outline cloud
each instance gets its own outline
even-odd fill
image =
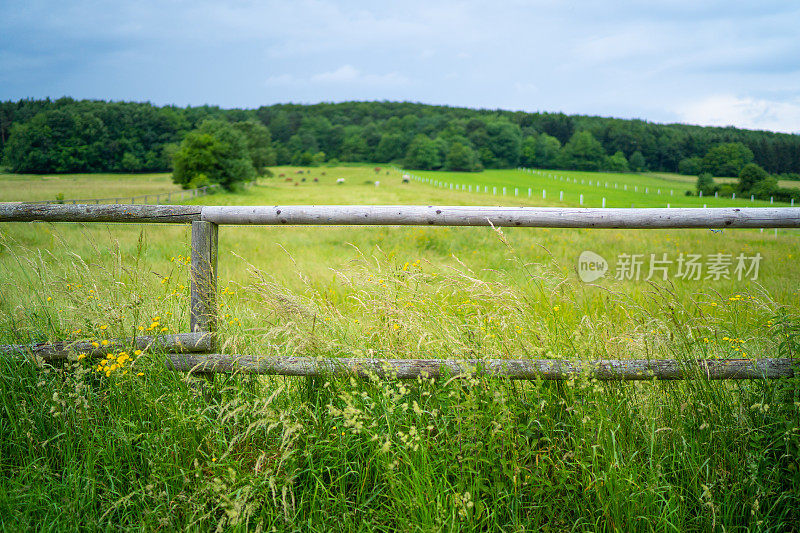
[[[333,71],[319,73],[311,76],[310,81],[317,83],[351,83],[359,81],[360,74],[359,70],[350,65],[344,65]]]
[[[349,85],[376,86],[393,86],[409,84],[408,78],[396,72],[391,72],[384,74],[378,74],[364,73],[351,65],[346,64],[334,70],[318,73],[306,78],[301,78],[287,73],[268,77],[265,82],[268,86],[303,85],[309,84],[328,85]]]
[[[297,83],[300,81],[291,74],[285,74],[275,75],[271,76],[266,79],[265,83],[272,86],[283,85],[291,85]]]
[[[683,122],[713,126],[735,126],[741,128],[778,131],[789,133],[800,133],[800,102],[784,102],[722,94],[711,96],[699,101],[689,103],[675,110]]]

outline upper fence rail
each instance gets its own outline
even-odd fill
[[[33,222],[179,223],[188,224],[194,221],[205,221],[221,225],[395,225],[596,228],[656,229],[663,228],[800,228],[800,207],[754,208],[569,208],[555,207],[426,206],[357,206],[351,205],[225,206],[139,205],[85,205],[0,203],[0,222]]]

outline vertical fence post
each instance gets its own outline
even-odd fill
[[[191,246],[191,303],[190,332],[214,332],[216,324],[217,253],[218,243],[218,225],[207,221],[192,221]]]

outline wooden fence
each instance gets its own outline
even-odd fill
[[[215,354],[218,226],[223,224],[240,225],[414,225],[575,228],[800,228],[800,208],[729,208],[613,209],[440,206],[195,206],[20,204],[0,204],[0,222],[75,222],[191,224],[191,274],[190,333],[116,340],[103,347],[94,347],[88,343],[66,343],[0,346],[0,352],[34,355],[49,361],[62,358],[78,350],[96,357],[122,346],[158,347],[167,353],[167,364],[174,370],[197,373],[238,372],[302,376],[344,373],[412,378],[422,375],[436,377],[445,372],[450,375],[482,373],[514,379],[564,379],[580,375],[606,380],[685,379],[695,377],[710,379],[764,379],[800,376],[800,359],[776,358],[692,361],[615,359],[585,361],[526,359],[383,359],[288,357],[265,357],[258,354]]]

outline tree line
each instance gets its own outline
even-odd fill
[[[0,138],[4,164],[13,172],[47,173],[64,172],[128,172],[177,170],[196,180],[200,174],[213,181],[220,181],[218,173],[238,172],[247,175],[274,164],[312,165],[336,161],[395,163],[411,168],[474,171],[489,168],[531,167],[619,171],[658,171],[737,176],[748,162],[756,164],[769,173],[795,178],[800,171],[800,136],[732,128],[705,127],[554,113],[533,113],[437,106],[403,102],[350,102],[307,105],[281,104],[245,110],[204,106],[194,107],[156,106],[149,103],[109,102],[65,98],[0,102]],[[239,162],[200,167],[203,152],[210,152]],[[729,146],[744,147],[752,157],[743,157]]]

